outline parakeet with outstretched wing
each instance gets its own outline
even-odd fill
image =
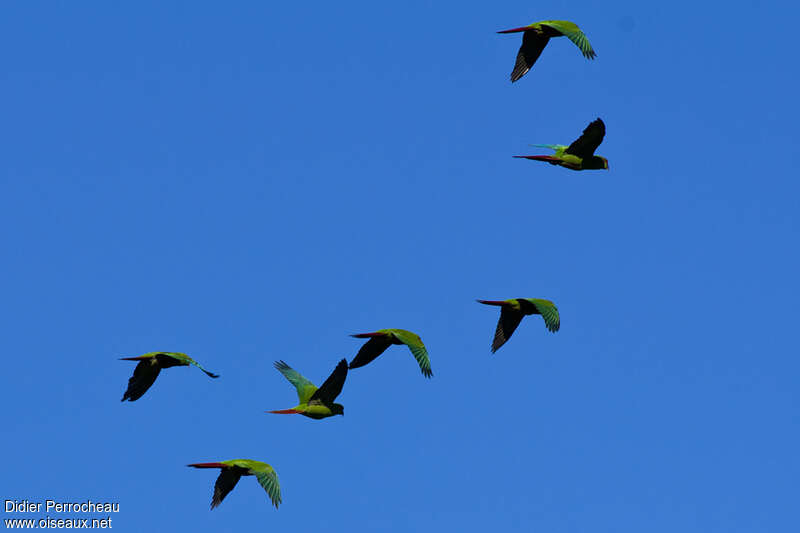
[[[268,495],[273,505],[277,508],[281,502],[280,486],[276,472],[270,465],[259,461],[244,459],[234,459],[213,463],[194,463],[186,466],[198,468],[220,468],[220,473],[215,483],[214,491],[211,504],[211,509],[217,507],[236,485],[242,476],[255,476]]]
[[[573,170],[609,169],[608,161],[605,157],[594,155],[595,150],[600,146],[605,134],[605,123],[599,118],[587,125],[580,137],[568,146],[558,145],[534,144],[533,146],[552,149],[555,153],[551,156],[541,155],[512,156],[514,157],[546,162]]]
[[[516,82],[530,70],[551,38],[565,36],[569,38],[581,51],[584,57],[588,59],[593,59],[597,56],[586,36],[577,25],[569,21],[550,20],[537,22],[526,26],[496,32],[500,33],[508,33],[523,32],[523,41],[518,53],[514,67],[511,74],[511,81]]]
[[[347,361],[342,359],[331,374],[319,388],[296,371],[283,361],[274,362],[274,366],[297,390],[299,403],[295,408],[281,410],[267,411],[276,414],[301,414],[309,418],[318,419],[326,418],[331,416],[344,414],[343,405],[334,402],[335,398],[341,393],[348,371]]]
[[[121,358],[121,360],[139,361],[132,376],[129,380],[127,389],[121,401],[128,400],[132,402],[140,398],[150,387],[154,382],[163,368],[169,368],[175,366],[187,366],[192,365],[197,367],[213,379],[220,376],[206,370],[193,359],[184,353],[172,352],[150,352],[140,356]]]
[[[400,345],[407,345],[418,364],[423,375],[430,378],[432,373],[428,352],[420,337],[416,333],[401,329],[383,329],[375,332],[350,335],[356,338],[367,338],[371,339],[364,344],[349,365],[351,369],[363,366],[371,362],[393,344]]]
[[[538,314],[542,316],[548,331],[555,332],[560,329],[560,316],[557,308],[553,302],[545,299],[527,298],[516,298],[502,301],[477,300],[479,303],[501,307],[501,314],[497,326],[491,349],[492,353],[496,352],[512,335],[524,316]]]

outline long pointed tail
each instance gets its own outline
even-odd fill
[[[495,33],[501,34],[514,33],[519,32],[523,32],[531,29],[530,26],[524,26],[526,27],[521,27],[504,30],[498,31]]]
[[[303,412],[295,409],[285,409],[283,410],[278,410],[266,411],[264,412],[275,414],[300,414]]]
[[[531,160],[543,161],[552,163],[556,164],[561,160],[558,158],[553,156],[543,155],[515,155],[514,158],[523,158]]]
[[[195,463],[186,465],[187,467],[204,468],[224,468],[228,465],[226,465],[222,463],[215,462],[211,462],[213,463]]]
[[[478,299],[477,302],[488,305],[499,306],[507,305],[508,303],[509,302],[503,301],[496,301],[482,300]]]
[[[364,338],[381,337],[386,335],[386,333],[374,332],[370,333],[366,333],[354,334],[350,335],[351,337],[358,338]]]

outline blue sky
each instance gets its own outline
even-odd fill
[[[0,145],[4,358],[0,387],[4,407],[3,498],[119,501],[115,530],[240,531],[254,528],[353,531],[745,532],[798,530],[798,354],[796,337],[798,284],[797,75],[792,29],[758,24],[764,13],[794,21],[799,10],[788,2],[735,4],[548,2],[546,9],[527,3],[410,2],[383,3],[182,3],[20,2],[4,5],[0,17],[3,111]],[[369,366],[351,371],[341,397],[347,415],[321,421],[262,413],[294,405],[295,391],[271,366],[281,358],[319,385],[342,357],[352,358],[361,343],[347,334],[399,327],[418,332],[428,346],[435,378],[425,380],[407,350],[395,346]],[[587,62],[567,39],[552,40],[531,72],[513,86],[508,80],[521,37],[493,32],[543,19],[573,19],[586,33],[599,57]],[[253,478],[244,478],[216,511],[208,511],[216,472],[187,469],[184,464],[240,457],[268,461],[281,477],[284,504],[276,512]],[[510,156],[536,152],[528,143],[569,143],[598,115],[608,128],[599,152],[610,160],[610,171],[574,172]],[[551,335],[538,317],[528,317],[497,355],[488,353],[498,312],[473,300],[539,296],[557,302],[562,330]],[[166,369],[141,401],[119,403],[134,364],[116,359],[156,350],[187,352],[222,377],[213,381],[194,368]]]

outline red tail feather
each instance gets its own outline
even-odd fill
[[[533,160],[551,162],[555,162],[562,161],[558,158],[553,156],[545,155],[529,155],[525,156],[521,155],[515,155],[514,158],[523,158]]]
[[[480,300],[476,300],[477,302],[488,305],[499,306],[509,305],[509,303],[505,301],[498,301]]]
[[[283,409],[285,410],[280,410],[266,411],[267,413],[280,414],[301,414],[302,412],[295,409]]]
[[[358,338],[365,338],[380,337],[386,335],[385,333],[371,332],[373,333],[365,333],[355,334],[351,335],[351,337]]]
[[[228,465],[226,465],[222,463],[215,462],[217,463],[200,463],[188,464],[187,466],[191,467],[200,468],[224,468]]]
[[[506,30],[498,31],[495,33],[502,34],[521,32],[527,31],[531,29],[530,26],[520,27]]]

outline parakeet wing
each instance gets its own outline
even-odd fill
[[[587,126],[580,137],[571,144],[565,151],[565,153],[575,155],[584,159],[591,157],[604,138],[605,132],[605,126],[602,120],[598,118]]]
[[[316,400],[320,400],[323,404],[332,404],[337,396],[341,393],[348,371],[348,365],[346,359],[342,359],[337,365],[332,373],[325,381],[320,388],[315,391],[309,399],[309,402]]]
[[[569,21],[557,21],[544,21],[539,24],[549,27],[557,31],[571,40],[581,51],[582,55],[588,59],[592,59],[597,56],[586,36],[577,25]]]
[[[525,75],[534,64],[549,41],[548,37],[531,30],[523,32],[523,37],[522,44],[518,52],[515,64],[511,74],[511,81],[515,82]]]
[[[418,364],[422,373],[426,377],[432,377],[432,372],[428,352],[420,337],[412,332],[404,330],[393,330],[395,337],[406,345],[407,345]]]
[[[317,391],[317,387],[311,382],[296,371],[283,361],[282,360],[274,363],[274,367],[281,372],[286,379],[296,388],[300,404],[307,403],[313,394]]]

